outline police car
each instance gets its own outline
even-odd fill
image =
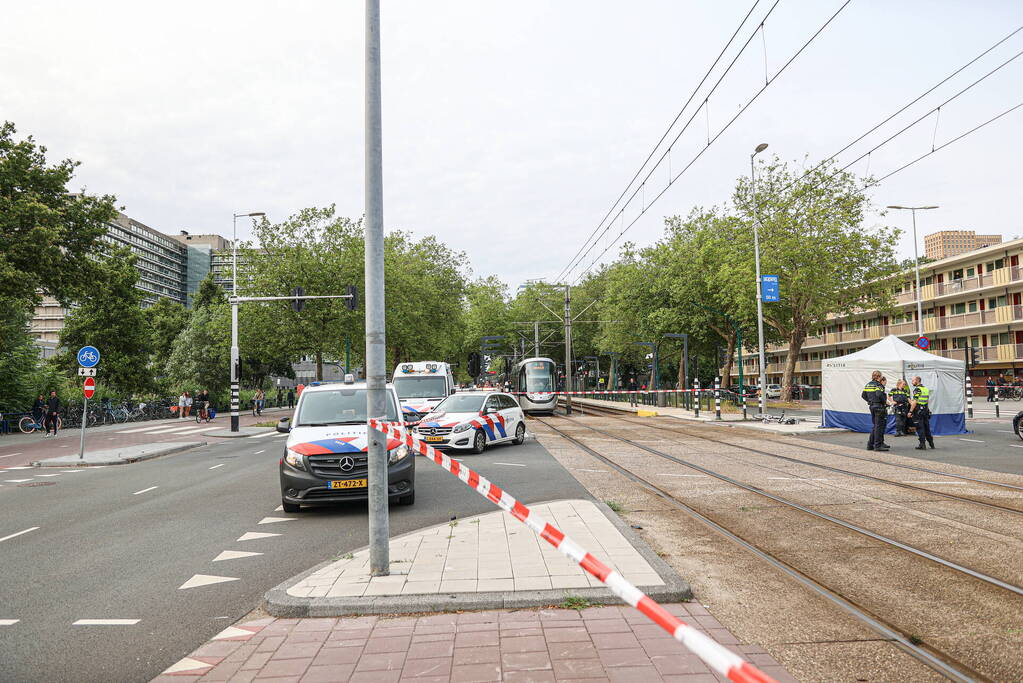
[[[402,363],[395,368],[392,377],[392,381],[398,396],[402,412],[408,422],[417,422],[451,394],[455,393],[456,387],[450,365],[444,362],[430,361]]]
[[[288,434],[284,455],[280,461],[280,481],[283,511],[298,512],[302,506],[368,500],[368,431],[366,409],[367,387],[365,382],[355,382],[352,375],[346,375],[343,382],[315,382],[306,387],[300,396],[293,419],[281,418],[276,431]],[[408,447],[389,437],[387,445],[388,455],[388,499],[403,505],[414,504],[415,458]],[[402,424],[397,396],[393,386],[386,385],[386,420]]]
[[[523,443],[526,430],[523,413],[517,401],[512,395],[501,392],[472,391],[458,393],[450,396],[440,403],[413,428],[419,439],[439,449],[467,449],[477,454],[482,453],[489,444],[511,442],[517,445]]]

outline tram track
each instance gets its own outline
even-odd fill
[[[741,533],[721,519],[727,514],[701,511],[648,478],[599,452],[548,420],[535,418],[551,430],[640,486],[746,549],[843,610],[924,664],[951,680],[990,680],[975,668],[946,652],[919,641],[910,631],[900,627],[841,591],[828,585],[788,562],[753,540],[749,532]],[[953,571],[968,581],[979,581],[991,588],[1023,596],[1022,588],[923,550],[821,512],[662,451],[578,421],[573,421],[573,427],[578,426],[645,452],[684,466],[757,495],[766,497],[788,509],[811,515],[921,559],[927,560],[942,571]]]

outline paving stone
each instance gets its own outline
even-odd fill
[[[501,658],[502,667],[505,672],[509,671],[528,670],[548,670],[552,669],[552,665],[549,653],[545,652],[519,652],[515,653],[503,652]]]
[[[438,657],[440,658],[406,659],[402,671],[402,678],[413,678],[429,676],[433,677],[437,676],[447,678],[450,674],[453,660],[449,657]]]
[[[489,683],[496,682],[501,680],[501,668],[499,664],[495,663],[493,664],[475,664],[457,665],[452,667],[451,678],[451,683]]]

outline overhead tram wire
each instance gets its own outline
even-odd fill
[[[703,154],[759,97],[839,15],[849,5],[852,0],[846,0],[792,56],[752,97],[708,142],[683,168],[679,173],[669,180],[667,185],[647,204],[642,208],[640,212],[590,263],[576,278],[572,284],[579,282],[593,267],[621,238],[671,187]],[[598,242],[611,227],[610,224],[598,238]],[[663,154],[654,167],[655,170],[664,158]],[[653,169],[644,180],[649,179]],[[635,191],[629,201],[635,197]],[[672,144],[678,140],[677,136]]]
[[[588,242],[610,216],[649,162],[696,96],[699,90],[706,81],[761,1],[756,0],[752,5],[720,52],[691,93],[688,98],[628,183],[602,219],[582,244],[574,256],[557,277],[556,281],[569,274],[571,268]],[[760,26],[765,22],[780,0],[776,0],[774,4],[761,21]],[[740,50],[739,55],[745,49],[745,45]]]

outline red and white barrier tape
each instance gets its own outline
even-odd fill
[[[621,576],[569,538],[562,532],[496,485],[469,468],[415,438],[411,433],[387,423],[370,418],[368,426],[404,443],[415,453],[430,459],[467,485],[527,526],[589,573],[602,581],[613,593],[651,619],[685,646],[711,668],[735,683],[774,683],[773,679],[734,653],[670,613]]]

